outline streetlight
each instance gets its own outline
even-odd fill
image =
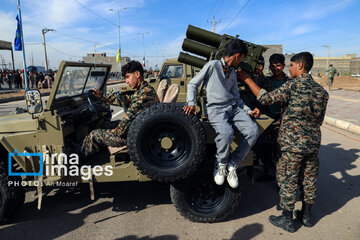
[[[127,9],[126,7],[124,8],[118,9],[117,12],[118,20],[118,24],[117,28],[118,26],[119,40],[119,61],[120,65],[119,63],[120,70],[119,71],[121,81],[122,79],[122,70],[121,53],[121,46],[120,29],[120,12],[121,10],[125,10]],[[109,9],[109,11],[114,11],[114,9]]]
[[[158,68],[158,46],[161,44],[158,42],[156,43],[152,43],[152,45],[155,45],[156,49],[156,63],[155,67]]]
[[[165,51],[167,50],[163,49],[162,48],[163,58],[163,63],[165,60]]]
[[[144,36],[145,34],[149,34],[149,32],[144,32],[146,33],[138,33],[136,34],[142,35],[143,47],[143,65],[146,70],[145,63],[145,49],[144,40]]]
[[[44,28],[43,30],[42,28],[43,44],[44,52],[45,70],[48,71],[47,55],[46,50],[45,36],[45,32],[46,33],[50,31],[55,31],[54,29],[50,29]]]
[[[324,47],[328,48],[328,52],[327,63],[325,68],[325,72],[327,76],[327,69],[329,65],[330,50],[330,45],[322,45],[322,47]]]

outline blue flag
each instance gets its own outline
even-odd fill
[[[17,24],[16,35],[14,41],[15,52],[16,51],[20,51],[22,50],[21,37],[22,37],[20,33],[20,24],[18,15],[16,16]]]

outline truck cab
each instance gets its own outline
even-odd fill
[[[199,68],[183,63],[181,63],[175,58],[165,60],[161,68],[160,73],[157,78],[149,78],[145,79],[156,91],[159,85],[159,83],[164,79],[168,79],[169,85],[176,84],[180,87],[177,102],[181,103],[186,102],[187,84],[200,70]],[[120,92],[132,93],[134,90],[129,87],[126,83],[122,83],[120,87]]]

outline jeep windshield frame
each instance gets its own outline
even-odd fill
[[[60,84],[55,97],[56,100],[74,97],[75,96],[80,95],[87,91],[96,87],[98,81],[100,82],[104,82],[106,75],[106,67],[88,67],[90,66],[83,67],[79,67],[69,66],[65,68],[64,73],[61,80],[60,79]]]
[[[100,64],[77,62],[70,62],[62,61],[60,64],[50,96],[45,110],[52,110],[56,108],[56,104],[65,100],[86,94],[88,90],[98,87],[102,88],[105,86],[110,72],[111,66],[110,64]],[[102,86],[97,86],[97,82],[103,82]]]

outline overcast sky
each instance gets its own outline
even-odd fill
[[[86,53],[94,52],[94,44],[97,52],[106,52],[108,56],[115,56],[119,42],[116,9],[128,8],[120,12],[121,37],[122,55],[141,61],[144,53],[142,34],[144,33],[145,56],[150,66],[154,66],[157,61],[160,66],[164,58],[178,57],[188,24],[213,31],[211,22],[215,15],[216,27],[216,32],[221,34],[240,35],[240,38],[258,44],[283,44],[284,53],[290,53],[304,51],[309,51],[318,56],[327,56],[327,49],[321,45],[331,45],[331,56],[342,56],[343,54],[354,53],[360,56],[360,1],[352,0],[304,0],[300,1],[284,0],[184,0],[179,1],[173,0],[46,0],[22,0],[21,4],[27,64],[31,64],[31,53],[36,65],[44,65],[41,28],[51,28],[57,31],[46,33],[46,38],[49,64],[50,68],[56,69],[61,60],[81,60]],[[15,18],[17,14],[16,0],[0,0],[0,39],[13,42],[16,29],[16,22]],[[22,64],[22,57],[21,52],[15,52],[15,68],[20,68]],[[7,63],[11,62],[11,55],[9,51],[0,51],[0,55]]]

